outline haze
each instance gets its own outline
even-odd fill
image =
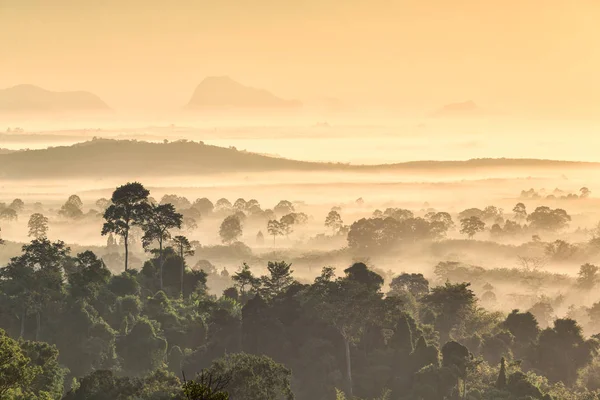
[[[88,90],[98,95],[116,110],[173,110],[187,103],[195,85],[205,76],[229,75],[249,85],[268,89],[284,97],[307,101],[328,97],[337,98],[357,106],[385,109],[396,114],[408,111],[422,113],[454,101],[472,100],[498,113],[596,118],[600,95],[600,81],[595,76],[600,67],[599,25],[600,3],[593,1],[505,1],[501,2],[459,1],[315,1],[285,2],[261,0],[251,2],[182,0],[167,4],[159,1],[68,1],[1,0],[0,5],[0,88],[29,82],[53,90]]]
[[[599,1],[279,1],[0,0],[0,400],[600,400],[600,23]]]

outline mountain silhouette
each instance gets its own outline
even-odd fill
[[[600,168],[600,163],[591,163],[527,159],[476,159],[465,161],[416,161],[393,164],[371,165],[353,165],[338,163],[307,162],[275,157],[194,142],[182,141],[163,143],[153,143],[130,140],[97,139],[69,146],[52,147],[38,150],[28,150],[0,153],[0,179],[55,179],[78,178],[87,179],[94,178],[119,177],[125,174],[136,177],[185,176],[245,172],[319,171],[375,172],[388,171],[412,171],[445,172],[452,170],[470,171],[476,168],[553,168],[557,169],[572,168]],[[152,163],[147,160],[159,160],[162,162]]]
[[[289,108],[301,107],[301,103],[296,100],[286,100],[278,97],[266,90],[245,86],[226,76],[219,77],[207,77],[197,86],[187,106],[192,109],[213,108]]]
[[[0,90],[0,112],[48,112],[81,111],[106,111],[110,110],[107,104],[102,101],[99,97],[89,92],[83,91],[56,92],[43,89],[37,86],[24,84]]]

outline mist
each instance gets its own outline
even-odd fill
[[[587,400],[600,397],[600,197],[598,45],[600,8],[595,2],[564,3],[527,1],[490,4],[466,0],[448,4],[438,1],[307,1],[294,4],[261,0],[251,3],[193,1],[155,2],[0,0],[0,398],[14,400],[340,400],[547,399]]]

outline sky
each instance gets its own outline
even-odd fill
[[[196,85],[206,76],[227,75],[246,85],[267,89],[282,97],[310,102],[325,97],[337,98],[349,104],[393,110],[421,110],[425,113],[448,103],[470,100],[493,112],[540,115],[600,115],[600,2],[596,0],[450,0],[299,0],[293,1],[263,0],[0,0],[0,89],[28,82],[52,90],[89,90],[116,109],[178,109],[188,101]]]

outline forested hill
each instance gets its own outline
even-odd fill
[[[329,163],[306,162],[273,157],[194,142],[181,141],[168,143],[153,143],[137,141],[98,139],[70,146],[54,147],[48,149],[19,151],[6,154],[0,153],[0,179],[73,178],[123,176],[161,176],[205,174],[235,172],[282,171],[344,171],[361,172],[390,171],[417,171],[446,172],[450,170],[472,170],[476,168],[533,168],[600,167],[600,164],[563,161],[525,159],[479,159],[464,161],[422,161],[370,166]]]

